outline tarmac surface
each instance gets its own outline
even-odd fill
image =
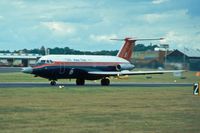
[[[191,87],[194,85],[191,83],[135,83],[129,82],[123,83],[125,82],[121,83],[123,82],[119,83],[120,82],[116,83],[112,83],[108,86],[111,87],[185,87],[189,86]],[[11,82],[9,83],[0,83],[0,88],[19,88],[36,87],[51,87],[51,85],[49,83],[45,82]],[[64,84],[62,83],[57,83],[56,87],[60,86],[71,87],[77,87],[75,83],[68,83]],[[102,86],[98,83],[87,83],[83,86],[88,87],[95,87]],[[77,86],[80,87],[84,87],[82,86]]]

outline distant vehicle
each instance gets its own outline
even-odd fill
[[[127,38],[123,39],[112,39],[115,40],[121,40],[125,41],[125,42],[121,49],[118,53],[117,56],[106,56],[100,55],[102,56],[92,55],[46,55],[40,58],[34,67],[27,67],[22,69],[22,72],[32,74],[34,74],[36,78],[37,76],[49,79],[51,85],[56,85],[56,81],[59,79],[76,79],[76,85],[83,85],[85,84],[85,80],[97,80],[101,79],[101,85],[104,86],[108,86],[110,83],[110,79],[108,78],[112,76],[117,77],[125,75],[137,75],[156,74],[160,74],[172,72],[177,72],[176,70],[160,71],[132,71],[135,67],[134,65],[129,62],[133,51],[134,46],[136,41],[161,40],[163,38],[155,39],[138,39]]]

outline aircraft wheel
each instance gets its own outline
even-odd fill
[[[110,85],[110,80],[106,78],[105,78],[101,80],[101,84],[102,86],[106,86]]]
[[[55,82],[54,80],[50,82],[51,86],[55,86],[56,84],[56,80]]]
[[[76,85],[80,85],[78,86],[83,85],[85,84],[85,80],[83,79],[76,79]]]

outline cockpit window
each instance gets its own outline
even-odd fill
[[[44,60],[42,60],[38,63],[45,63],[47,61]]]
[[[38,60],[36,64],[38,65],[47,64],[52,64],[54,62],[51,60]]]
[[[53,63],[53,61],[51,60],[46,60],[46,63],[49,64]]]

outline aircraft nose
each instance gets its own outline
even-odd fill
[[[25,67],[24,69],[23,67],[21,71],[24,73],[28,73],[31,74],[33,70],[33,68],[31,67]]]

